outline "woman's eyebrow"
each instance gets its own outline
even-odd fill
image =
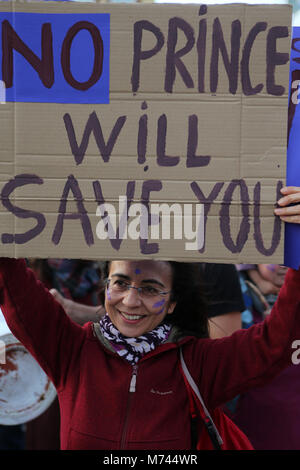
[[[165,288],[164,284],[159,281],[155,279],[142,279],[141,282],[144,283],[150,283],[154,284],[153,283],[158,285],[164,288]]]
[[[130,277],[121,273],[115,273],[110,276],[111,277],[119,277],[130,281]]]
[[[142,278],[141,283],[149,283],[156,284],[163,288],[165,288],[165,285],[159,281],[155,279],[149,278],[151,279],[143,279]],[[119,277],[125,280],[131,281],[131,280],[130,276],[120,273],[115,273],[110,276],[112,277]]]

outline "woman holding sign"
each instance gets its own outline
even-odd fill
[[[252,448],[246,438],[217,414],[218,407],[249,388],[263,384],[291,363],[293,341],[300,338],[300,271],[290,269],[272,312],[263,324],[235,332],[232,336],[213,340],[208,337],[204,297],[199,288],[198,267],[191,263],[147,260],[135,261],[113,261],[108,264],[105,285],[105,300],[106,314],[96,323],[89,322],[82,327],[70,320],[61,306],[36,278],[23,260],[1,258],[0,263],[1,307],[11,330],[37,360],[56,386],[61,409],[61,449],[145,449],[195,449],[194,436],[199,441],[198,448],[224,448],[221,437],[227,448]],[[281,218],[300,223],[300,206],[286,207],[291,196],[295,202],[300,202],[300,188],[295,188],[294,193],[281,201]],[[195,415],[199,409],[198,429],[192,431],[191,408],[194,396]],[[192,384],[199,389],[192,393],[188,385],[192,377]],[[209,432],[204,431],[204,422]]]

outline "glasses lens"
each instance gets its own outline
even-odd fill
[[[128,283],[123,280],[117,279],[109,280],[109,279],[106,281],[107,287],[111,293],[115,293],[115,294],[127,292],[129,289],[133,289],[137,290],[140,296],[140,297],[147,298],[152,298],[159,297],[162,295],[166,295],[157,288],[155,287],[150,285],[142,286],[138,288],[132,286]]]
[[[151,286],[145,286],[141,287],[141,295],[146,298],[155,297],[159,296],[160,295],[160,291],[156,288]]]
[[[118,292],[124,292],[128,290],[128,288],[129,284],[122,280],[112,280],[114,281],[109,281],[109,284],[108,284],[111,291]]]

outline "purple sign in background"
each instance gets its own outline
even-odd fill
[[[300,186],[300,106],[297,105],[298,85],[296,81],[299,80],[300,85],[300,27],[293,27],[292,43],[290,61],[290,90],[288,116],[288,137],[287,160],[287,168],[286,181],[288,186]],[[297,269],[300,265],[300,225],[289,223],[285,223],[284,265]],[[300,95],[299,100],[300,103]]]

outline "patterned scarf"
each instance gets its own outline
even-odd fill
[[[107,339],[118,354],[133,365],[137,363],[145,354],[155,349],[159,345],[166,341],[169,335],[171,328],[171,326],[167,324],[162,324],[151,331],[144,334],[136,338],[123,336],[119,331],[112,323],[107,313],[101,318],[100,323],[101,330],[103,335]]]

